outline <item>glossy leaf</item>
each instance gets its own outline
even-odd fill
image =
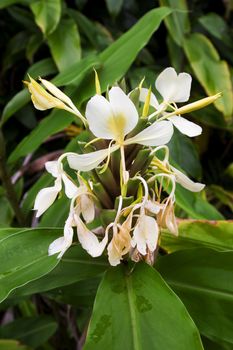
[[[23,343],[34,348],[44,344],[55,332],[57,328],[57,324],[51,317],[45,316],[40,315],[35,317],[21,318],[9,323],[6,325],[0,328],[0,338],[9,338],[14,337],[14,339],[19,340]]]
[[[213,95],[219,92],[222,92],[222,97],[215,102],[215,105],[218,110],[222,112],[227,120],[230,120],[232,112],[233,107],[232,90],[232,86],[229,69],[225,61],[220,60],[218,53],[215,48],[209,40],[204,35],[197,33],[191,35],[184,42],[184,46],[185,52],[192,68],[198,80],[205,90],[208,95]]]
[[[167,18],[165,18],[165,23],[170,35],[176,43],[177,45],[182,46],[185,35],[186,34],[190,32],[190,26],[188,8],[186,0],[159,0],[161,6],[167,6],[173,9],[172,15]]]
[[[215,337],[215,340],[229,342],[233,346],[232,320],[233,306],[233,273],[232,269],[233,263],[233,252],[220,252],[210,249],[202,248],[190,249],[176,252],[163,257],[157,262],[156,267],[167,282],[183,301],[202,334],[208,337]]]
[[[0,301],[4,300],[12,290],[42,276],[52,270],[57,265],[58,261],[55,256],[48,257],[48,247],[51,242],[62,234],[62,230],[58,229],[29,229],[27,230],[23,230],[5,237],[5,238],[1,240],[0,249]]]
[[[30,7],[35,17],[35,20],[37,24],[45,35],[51,34],[56,28],[59,22],[61,15],[61,0],[37,0],[30,5]]]
[[[79,35],[78,29],[75,22],[71,19],[63,19],[59,24],[55,31],[48,37],[48,43],[53,58],[59,70],[59,71],[63,71],[80,60],[81,56],[80,36]]]
[[[160,245],[169,253],[179,250],[191,248],[207,247],[222,251],[226,250],[233,250],[233,221],[210,221],[180,220],[178,222],[179,236],[177,237],[164,230],[162,233]]]
[[[137,264],[133,270],[128,270],[122,265],[116,268],[110,269],[106,274],[98,290],[84,350],[114,349],[157,349],[161,350],[174,349],[203,349],[198,332],[192,320],[184,307],[175,294],[171,291],[157,272],[152,268],[145,264]]]

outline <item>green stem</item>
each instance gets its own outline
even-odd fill
[[[1,128],[0,130],[0,178],[2,182],[4,188],[6,192],[7,197],[15,214],[15,216],[20,226],[24,226],[24,222],[25,222],[23,213],[22,212],[19,205],[17,196],[15,191],[14,186],[11,180],[11,178],[8,172],[6,163],[5,158],[5,142],[3,134]]]

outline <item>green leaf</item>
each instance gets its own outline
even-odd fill
[[[28,79],[28,74],[32,76],[33,78],[37,79],[38,76],[45,76],[57,73],[57,69],[51,57],[48,58],[43,59],[39,61],[38,61],[29,68],[25,77],[25,79],[29,80]]]
[[[31,350],[33,349],[28,347],[28,346],[21,344],[17,341],[8,339],[0,339],[0,350]]]
[[[198,19],[199,21],[206,30],[217,39],[221,40],[230,47],[232,47],[232,38],[231,38],[227,24],[222,17],[215,13],[208,13],[207,15],[203,16]]]
[[[233,250],[233,221],[201,221],[187,220],[183,220],[179,222],[179,236],[177,237],[164,230],[162,233],[160,245],[169,253],[179,250],[192,248],[205,247],[212,248],[218,250]]]
[[[70,124],[71,124],[75,117],[69,113],[65,111],[58,110],[54,110],[48,117],[44,118],[36,128],[27,136],[23,139],[13,151],[10,155],[8,160],[10,163],[15,161],[33,151],[37,149],[46,138],[53,134],[62,130]]]
[[[200,193],[194,193],[187,190],[180,185],[176,183],[176,204],[181,208],[188,214],[190,218],[196,219],[219,220],[224,220],[223,216],[214,206],[207,202],[207,200],[203,199],[202,194]]]
[[[190,24],[188,14],[188,8],[186,0],[159,0],[160,5],[163,6],[167,6],[173,9],[172,15],[165,19],[165,23],[170,35],[176,43],[177,45],[182,46],[186,34],[190,32]]]
[[[31,229],[19,231],[6,237],[1,240],[0,249],[0,301],[4,300],[12,290],[42,276],[52,270],[57,265],[58,261],[55,256],[48,256],[48,246],[52,241],[62,234],[62,229]]]
[[[79,61],[81,57],[81,53],[80,38],[77,26],[73,19],[63,19],[59,24],[55,31],[48,37],[48,43],[53,58],[59,70],[59,71],[63,71],[67,68]]]
[[[130,273],[123,265],[110,269],[106,274],[98,290],[95,302],[92,316],[88,331],[86,343],[83,350],[121,349],[136,350],[147,349],[160,350],[175,349],[180,350],[203,349],[198,332],[192,320],[184,307],[178,298],[168,287],[164,282],[156,270],[143,263],[138,263]]]
[[[224,341],[228,342],[233,346],[232,320],[233,306],[233,273],[232,269],[233,263],[233,252],[219,252],[205,248],[199,248],[197,249],[190,249],[176,252],[163,257],[158,260],[156,267],[166,281],[178,295],[184,303],[199,329],[202,334],[210,338],[214,337],[216,341]]]
[[[61,0],[37,0],[30,5],[30,7],[35,17],[35,20],[37,24],[45,35],[48,35],[52,33],[56,28],[60,20],[61,14]]]
[[[15,4],[22,4],[29,5],[31,1],[32,0],[1,0],[0,5],[0,9],[2,9]]]
[[[9,118],[26,104],[30,101],[30,95],[27,89],[23,89],[23,90],[19,92],[8,102],[3,111],[2,115],[1,124],[4,124]]]
[[[90,278],[95,277],[105,272],[109,265],[105,257],[101,257],[97,258],[93,258],[79,245],[75,246],[72,246],[65,254],[57,266],[50,272],[40,278],[29,283],[25,286],[19,288],[13,292],[13,296],[29,295],[32,294],[51,290],[60,287],[72,284],[76,282]]]
[[[220,60],[218,53],[215,48],[209,40],[204,35],[197,33],[193,33],[189,38],[185,39],[184,44],[185,52],[192,68],[198,80],[205,90],[208,95],[213,95],[219,92],[223,93],[222,97],[218,99],[215,103],[216,108],[223,113],[226,120],[231,120],[232,110],[233,110],[232,87],[229,68],[225,61]]]
[[[0,328],[0,338],[13,338],[19,340],[25,344],[34,348],[44,344],[55,332],[57,328],[57,323],[50,317],[40,315],[42,316],[31,317],[25,318],[21,318],[7,324]]]
[[[98,72],[102,91],[106,91],[108,85],[114,84],[118,80],[125,74],[137,56],[140,51],[147,43],[153,34],[158,28],[162,20],[172,12],[171,9],[164,7],[159,7],[161,8],[154,9],[145,14],[135,25],[112,44],[99,55],[99,59],[103,64],[103,68]],[[95,94],[95,89],[93,76],[84,80],[82,84],[80,85],[78,93],[80,103]]]
[[[116,17],[118,15],[121,10],[123,4],[123,0],[105,0],[107,7],[108,10],[110,14],[114,17]]]

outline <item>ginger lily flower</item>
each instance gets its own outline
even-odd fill
[[[160,94],[163,98],[163,102],[159,105],[157,99],[153,93],[151,93],[150,101],[150,105],[156,109],[158,113],[164,111],[168,105],[188,101],[190,94],[192,78],[188,73],[183,73],[177,74],[174,68],[170,67],[161,72],[156,80],[155,84],[156,88]],[[173,115],[167,119],[182,133],[190,137],[192,137],[200,135],[203,129],[198,125],[194,123],[187,120],[179,115]],[[145,102],[147,94],[150,93],[148,89],[143,88],[141,90],[139,99],[143,102]]]
[[[158,146],[169,142],[173,133],[173,128],[171,123],[167,121],[156,122],[146,128],[133,137],[131,138],[125,139],[125,137],[137,124],[139,118],[138,113],[133,103],[127,95],[118,87],[113,87],[109,92],[109,102],[104,96],[96,95],[91,98],[86,107],[86,117],[91,131],[96,137],[115,141],[116,145],[110,145],[108,149],[99,150],[91,153],[78,155],[70,153],[66,155],[70,167],[76,170],[87,171],[91,170],[96,167],[113,152],[121,148],[123,171],[125,171],[124,156],[124,146],[136,143],[148,146]]]
[[[62,188],[62,182],[64,183],[65,193],[68,198],[73,198],[77,192],[78,188],[75,184],[71,181],[63,170],[62,162],[57,161],[50,161],[45,163],[45,168],[52,176],[56,178],[54,185],[50,187],[44,188],[38,192],[36,199],[35,198],[34,210],[37,210],[36,217],[39,217],[53,204]]]

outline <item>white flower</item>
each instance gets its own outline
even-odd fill
[[[174,167],[172,166],[170,166],[171,169],[175,175],[176,182],[186,189],[192,192],[198,192],[202,191],[205,186],[205,184],[200,183],[196,183],[194,182],[190,179],[183,173]]]
[[[57,161],[50,161],[45,163],[45,167],[48,172],[52,174],[52,176],[56,178],[54,185],[50,187],[44,188],[38,192],[36,199],[35,198],[34,210],[37,210],[36,217],[40,216],[53,204],[62,188],[62,182],[64,183],[65,193],[68,198],[72,198],[76,195],[78,188],[75,184],[71,181],[63,170],[62,162]]]
[[[70,167],[76,170],[87,171],[91,170],[96,167],[113,152],[127,145],[136,143],[148,146],[157,146],[169,142],[173,133],[173,128],[171,123],[167,121],[156,122],[151,125],[131,138],[125,139],[125,136],[137,126],[138,118],[138,113],[133,103],[127,95],[118,87],[113,87],[109,92],[109,101],[105,98],[103,96],[97,95],[91,98],[86,107],[86,117],[89,124],[89,128],[96,137],[115,141],[117,143],[112,146],[111,143],[108,149],[104,149],[86,154],[77,155],[71,153],[67,154],[67,159]],[[123,165],[123,172],[125,171],[124,164]]]
[[[157,99],[153,93],[151,93],[150,102],[151,106],[155,108],[159,112],[165,109],[168,104],[184,102],[188,101],[190,94],[191,84],[192,80],[191,76],[187,73],[183,73],[177,74],[174,68],[170,67],[164,70],[157,78],[155,84],[156,88],[160,94],[163,98],[163,102],[159,105]],[[179,115],[169,116],[169,121],[182,133],[190,137],[192,137],[200,135],[203,129],[198,125],[194,123],[187,120]],[[145,102],[147,94],[149,93],[149,89],[142,88],[141,90],[139,99],[143,102]]]
[[[140,254],[145,255],[147,254],[147,248],[150,252],[154,252],[157,246],[158,239],[159,235],[159,229],[156,220],[153,218],[144,214],[141,214],[135,227],[133,232],[133,236],[131,242],[132,247],[136,247]]]

